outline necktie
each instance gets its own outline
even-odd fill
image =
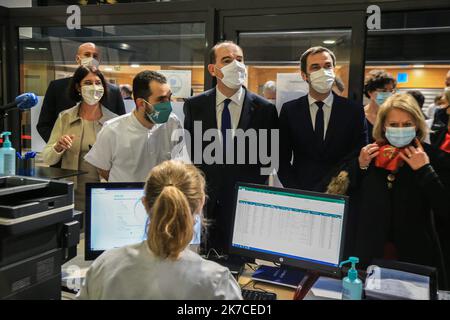
[[[316,101],[315,104],[316,104],[318,108],[315,120],[315,131],[316,141],[320,147],[323,143],[324,131],[324,115],[323,108],[324,102],[320,101]]]
[[[224,107],[222,113],[221,130],[222,134],[223,150],[223,154],[224,164],[225,162],[226,149],[227,137],[226,132],[231,129],[231,115],[228,107],[231,101],[230,99],[225,99],[224,102]],[[230,136],[231,138],[231,133]]]

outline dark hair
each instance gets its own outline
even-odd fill
[[[216,62],[216,52],[217,48],[223,45],[234,45],[238,47],[241,51],[243,51],[241,47],[232,41],[226,40],[228,41],[223,41],[219,42],[212,47],[209,53],[209,60],[211,64],[215,64]]]
[[[436,104],[442,101],[444,97],[444,96],[442,93],[440,94],[436,96],[435,95],[434,102]]]
[[[391,84],[392,83],[394,88],[396,87],[397,83],[396,79],[390,74],[386,72],[383,70],[373,70],[368,73],[368,74],[365,79],[364,88],[364,93],[367,98],[370,98],[369,93],[370,92],[376,91],[378,89],[383,89],[387,84]]]
[[[146,70],[141,72],[140,72],[134,77],[133,82],[133,96],[135,103],[138,98],[146,99],[153,94],[152,93],[150,87],[151,81],[156,81],[159,83],[164,84],[168,82],[165,76],[157,72],[153,71]]]
[[[336,58],[333,52],[327,48],[319,46],[315,46],[317,47],[312,47],[305,51],[302,55],[300,59],[300,66],[301,70],[305,73],[307,73],[307,59],[309,55],[313,55],[318,53],[325,52],[329,53],[333,61],[333,66],[336,66]]]
[[[126,94],[130,96],[132,95],[131,87],[128,86],[128,85],[124,85],[120,87],[120,90],[124,92]]]
[[[69,97],[76,102],[80,102],[82,100],[82,96],[77,88],[77,84],[81,89],[81,81],[90,73],[97,75],[101,80],[104,91],[103,95],[99,102],[102,104],[106,101],[108,92],[107,87],[107,83],[103,75],[100,70],[92,66],[81,66],[76,69],[70,82],[68,90],[69,90]]]
[[[418,90],[409,90],[411,91],[407,91],[407,93],[413,96],[417,102],[420,108],[422,108],[424,104],[425,100],[425,96]]]

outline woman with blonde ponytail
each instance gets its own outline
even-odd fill
[[[79,299],[178,299],[182,300],[199,299],[242,299],[240,287],[227,268],[202,258],[196,253],[189,250],[188,246],[194,235],[194,227],[196,215],[200,215],[205,201],[205,180],[201,172],[194,166],[171,160],[154,167],[148,176],[142,200],[150,219],[147,240],[140,243],[107,251],[96,260],[87,272],[86,279],[78,296]]]

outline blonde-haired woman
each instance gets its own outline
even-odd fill
[[[151,220],[148,232],[148,238],[141,243],[107,251],[94,261],[87,273],[86,278],[78,297],[82,299],[197,299],[242,299],[240,288],[228,269],[210,261],[205,260],[187,248],[194,234],[195,215],[200,214],[205,200],[205,179],[195,166],[172,160],[164,162],[152,169],[146,182],[144,196],[142,201]]]
[[[359,184],[356,194],[353,194],[353,203],[357,208],[357,225],[354,254],[368,265],[373,258],[390,259],[437,267],[441,273],[441,284],[445,282],[444,266],[439,242],[434,225],[434,215],[450,216],[449,198],[439,178],[430,163],[429,154],[431,147],[423,143],[427,130],[425,119],[415,99],[410,94],[396,94],[386,100],[379,110],[373,132],[376,143],[368,145],[361,150],[358,161],[360,169],[359,176]]]

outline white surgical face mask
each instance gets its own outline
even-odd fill
[[[102,98],[104,93],[104,89],[102,85],[86,85],[81,87],[81,92],[84,103],[85,102],[89,105],[94,105],[98,103],[101,99]]]
[[[310,84],[314,90],[320,93],[325,93],[330,92],[332,87],[335,80],[335,76],[334,72],[331,68],[329,69],[321,68],[321,69],[314,72],[310,73],[309,77],[310,79]]]
[[[99,64],[99,61],[92,57],[85,57],[80,60],[80,65],[88,67],[88,66],[92,66],[93,67],[98,68]]]
[[[224,85],[231,89],[239,89],[244,83],[247,75],[246,71],[245,64],[234,59],[231,63],[225,66],[220,69],[223,75],[222,81]]]

